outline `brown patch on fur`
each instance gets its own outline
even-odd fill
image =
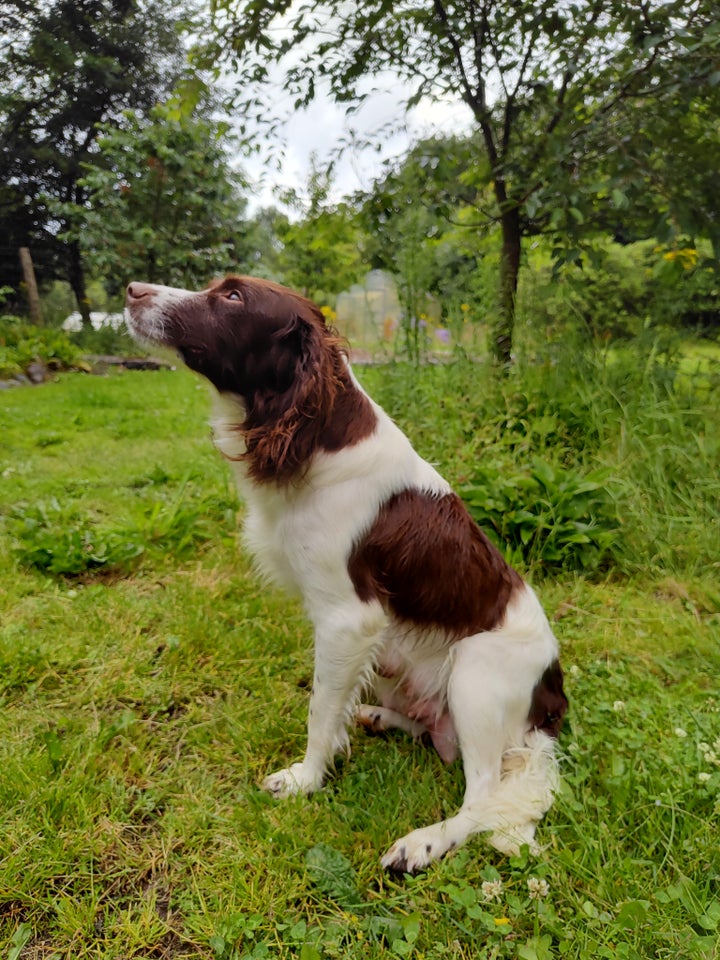
[[[306,300],[305,311],[298,316],[293,330],[294,338],[287,331],[270,347],[269,362],[287,362],[283,353],[289,350],[296,356],[295,374],[288,390],[282,393],[269,389],[257,389],[248,406],[244,428],[250,477],[258,481],[272,481],[283,484],[300,477],[316,452],[334,452],[357,443],[372,433],[376,425],[376,417],[369,400],[352,382],[345,360],[342,341],[327,328],[319,310]]]
[[[528,717],[531,727],[541,730],[554,738],[558,737],[563,718],[568,708],[568,701],[563,689],[563,674],[559,661],[555,660],[545,671],[533,691],[530,711]]]
[[[364,602],[379,598],[397,617],[422,626],[433,626],[446,629],[456,638],[492,629],[501,622],[513,591],[522,585],[522,579],[508,564],[471,517],[456,494],[437,495],[409,489],[396,494],[383,504],[372,527],[355,545],[348,561],[348,571],[358,595]]]

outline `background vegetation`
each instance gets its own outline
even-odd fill
[[[463,3],[249,4],[227,0],[194,9],[144,0],[12,0],[0,9],[0,48],[7,81],[0,95],[0,958],[107,958],[395,957],[581,958],[718,957],[720,604],[717,518],[720,506],[718,197],[720,28],[711,2]],[[462,796],[462,773],[403,737],[352,736],[353,755],[319,796],[277,804],[257,788],[264,774],[301,754],[311,665],[310,632],[298,606],[258,585],[235,537],[243,508],[207,436],[207,390],[185,370],[88,376],[87,354],[136,350],[122,331],[90,329],[90,310],[117,310],[131,277],[195,286],[228,269],[268,276],[306,291],[333,318],[338,296],[373,267],[392,273],[401,302],[400,326],[383,342],[352,343],[357,356],[381,349],[384,362],[358,368],[365,385],[460,492],[472,513],[539,590],[561,641],[572,711],[561,739],[563,786],[541,830],[542,855],[506,859],[477,840],[421,877],[400,881],[381,874],[378,857],[397,835],[455,810]],[[275,209],[254,208],[241,161],[272,117],[269,72],[299,107],[322,90],[354,111],[388,70],[409,98],[464,99],[474,119],[465,135],[428,135],[391,162],[365,194],[338,198],[331,168],[317,160],[305,189],[280,193]],[[17,253],[29,246],[40,286],[42,323],[31,322]],[[62,332],[61,320],[77,308],[84,319],[80,333]],[[18,389],[37,365],[49,384]]]

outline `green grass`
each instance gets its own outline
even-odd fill
[[[457,485],[470,481],[479,460],[512,464],[518,472],[536,455],[579,471],[609,467],[628,545],[593,580],[545,571],[541,561],[530,569],[561,641],[572,711],[561,738],[564,778],[560,797],[540,827],[541,857],[506,859],[478,839],[422,876],[401,881],[383,875],[378,858],[397,836],[456,810],[462,795],[462,772],[401,735],[378,739],[352,733],[353,756],[315,797],[276,803],[257,788],[262,776],[302,754],[311,660],[311,632],[297,604],[259,585],[237,544],[235,491],[209,439],[207,390],[187,372],[128,373],[100,379],[68,374],[55,383],[0,395],[0,958],[118,958],[374,957],[463,958],[716,957],[720,925],[718,824],[720,779],[720,605],[717,599],[717,415],[711,392],[694,382],[660,387],[654,369],[623,380],[617,368],[580,376],[557,365],[519,371],[499,390],[482,367],[457,366],[412,371],[399,365],[362,371],[363,377],[428,457]],[[502,879],[499,901],[484,900],[482,883]],[[530,899],[530,878],[546,879],[547,897]],[[38,543],[52,554],[50,565],[35,562]],[[98,562],[78,563],[78,552],[98,553]]]

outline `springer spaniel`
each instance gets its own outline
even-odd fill
[[[456,815],[397,839],[381,861],[386,869],[413,873],[451,851],[475,833],[488,831],[490,844],[507,853],[533,841],[536,824],[550,806],[557,780],[554,744],[566,706],[556,640],[536,596],[480,530],[445,480],[414,449],[396,424],[368,397],[354,377],[341,344],[315,305],[293,291],[264,280],[231,276],[198,292],[134,282],[127,288],[126,317],[129,330],[139,339],[175,348],[189,367],[206,377],[216,388],[215,443],[231,465],[247,507],[245,537],[263,576],[300,594],[315,631],[315,662],[305,759],[267,777],[262,786],[277,798],[319,790],[337,754],[348,750],[348,725],[353,718],[374,733],[397,727],[416,737],[428,735],[444,762],[462,756],[466,783],[463,805]],[[372,692],[378,706],[358,703],[362,693]]]

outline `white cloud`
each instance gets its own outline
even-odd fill
[[[250,210],[279,203],[282,192],[292,187],[302,195],[307,185],[314,154],[320,166],[334,158],[333,194],[336,200],[359,190],[367,190],[381,174],[383,161],[403,154],[416,139],[435,133],[469,132],[472,119],[469,109],[460,102],[423,102],[406,114],[403,102],[408,93],[397,80],[388,83],[386,89],[377,90],[377,78],[373,78],[376,88],[357,112],[347,116],[343,105],[336,104],[329,96],[320,94],[307,108],[294,112],[280,129],[276,138],[269,139],[264,135],[259,152],[242,161],[243,169],[254,184]],[[277,88],[267,87],[269,103],[273,110],[283,98]]]

